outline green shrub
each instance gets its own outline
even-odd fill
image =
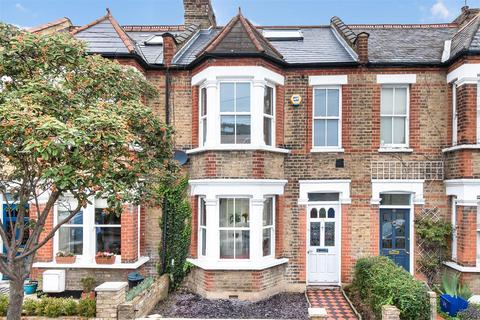
[[[40,301],[41,300],[29,299],[25,299],[23,303],[23,313],[27,316],[35,316],[38,305],[38,301]]]
[[[400,317],[404,320],[423,320],[429,319],[430,313],[430,308],[428,295],[426,286],[422,283],[414,279],[409,273],[386,257],[371,257],[359,259],[356,264],[353,285],[354,290],[357,291],[361,298],[372,310],[381,319],[381,309],[383,305],[395,305],[400,311]]]
[[[67,299],[65,299],[63,305],[63,314],[66,316],[73,316],[77,314],[78,304],[76,300],[69,298]]]
[[[78,308],[77,312],[79,316],[86,317],[95,317],[96,313],[96,300],[87,298],[85,299],[81,299],[78,304]]]
[[[6,295],[0,295],[0,316],[6,316],[8,308],[8,296]]]

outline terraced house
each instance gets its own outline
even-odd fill
[[[120,25],[110,13],[84,26],[74,26],[67,18],[36,28],[35,32],[69,32],[78,39],[88,43],[89,51],[137,68],[158,88],[161,96],[149,102],[158,116],[176,128],[175,148],[185,150],[189,158],[185,168],[189,176],[193,223],[190,260],[195,266],[186,283],[196,292],[207,297],[258,299],[283,291],[303,291],[307,285],[339,285],[351,281],[353,265],[358,258],[370,255],[386,255],[417,277],[422,277],[416,261],[422,254],[415,236],[415,221],[427,217],[450,221],[455,228],[451,256],[445,267],[458,271],[476,293],[480,293],[480,224],[478,220],[480,188],[480,107],[478,91],[480,68],[480,10],[464,7],[454,22],[443,24],[402,25],[350,25],[334,16],[329,23],[312,26],[255,26],[240,11],[226,26],[218,26],[210,0],[184,0],[185,20],[183,25]],[[83,230],[84,237],[58,236],[42,250],[35,265],[38,272],[52,268],[63,268],[54,262],[54,254],[61,246],[82,248],[83,259],[67,267],[67,283],[73,286],[86,270],[95,270],[100,278],[114,279],[134,269],[153,274],[159,259],[157,252],[160,235],[158,224],[159,209],[150,208],[129,208],[132,213],[101,227],[118,229],[113,233],[122,256],[115,264],[101,268],[88,257],[95,254],[94,231],[99,222],[93,220],[63,227]]]

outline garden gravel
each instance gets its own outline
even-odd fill
[[[164,318],[177,318],[230,319],[308,319],[308,303],[304,294],[278,294],[268,299],[256,302],[251,302],[236,300],[214,300],[206,299],[194,294],[183,292],[175,292],[169,295],[167,299],[159,303],[152,312]]]

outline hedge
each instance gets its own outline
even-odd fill
[[[353,289],[357,292],[364,303],[369,306],[378,318],[381,319],[381,310],[383,305],[395,305],[400,311],[400,318],[404,320],[428,320],[430,316],[430,309],[428,291],[425,285],[421,282],[414,279],[409,273],[386,257],[379,256],[359,259],[355,266],[354,278],[352,283]]]
[[[25,299],[23,305],[23,310],[22,314],[26,316],[40,316],[52,318],[57,318],[67,316],[79,316],[88,318],[95,317],[96,311],[96,301],[93,299],[85,299],[77,300],[70,298],[60,298],[44,297],[40,299]],[[5,295],[0,295],[0,316],[6,316],[8,305],[8,297]]]

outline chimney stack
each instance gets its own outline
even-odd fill
[[[355,48],[358,55],[359,61],[361,64],[365,64],[369,62],[368,54],[368,44],[369,34],[365,32],[362,32],[357,35],[355,42]]]
[[[175,54],[177,50],[177,43],[174,36],[172,34],[167,32],[167,33],[162,34],[163,42],[163,63],[166,67],[171,66],[172,61]]]
[[[187,27],[193,24],[197,24],[203,29],[207,29],[211,27],[216,27],[216,20],[212,5],[210,0],[183,0],[184,8],[184,23],[186,27]]]
[[[469,8],[469,6],[464,6],[461,8],[461,12],[460,15],[452,22],[459,25],[459,27],[462,27],[474,18],[476,17],[476,16],[480,11],[480,9],[476,8]]]

